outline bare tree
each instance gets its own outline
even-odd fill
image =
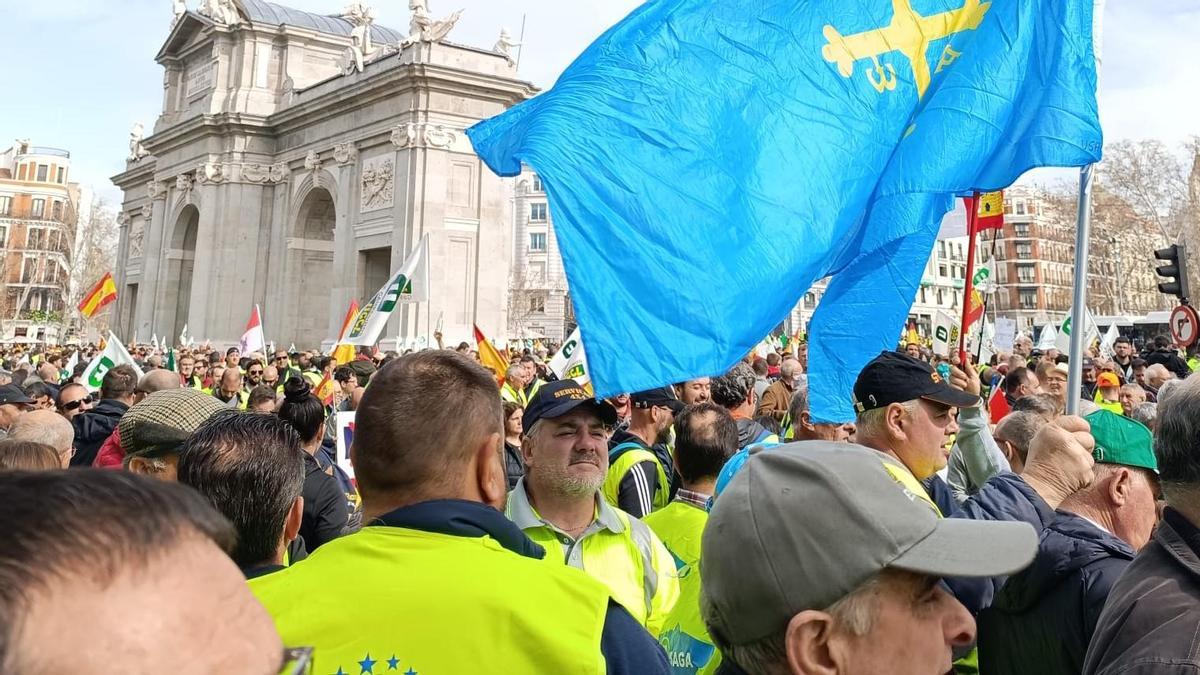
[[[68,300],[68,307],[74,307],[99,279],[106,273],[112,271],[116,260],[118,241],[116,214],[103,198],[98,197],[92,200],[89,210],[80,214],[74,240],[74,250],[71,257],[73,264],[70,272],[67,296]]]

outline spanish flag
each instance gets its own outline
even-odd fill
[[[498,384],[503,384],[507,369],[509,365],[509,361],[505,353],[500,353],[492,343],[488,341],[478,327],[474,326],[474,336],[477,342],[480,361],[483,366],[492,371],[497,380]]]
[[[326,373],[312,392],[321,402],[324,406],[331,406],[334,402],[336,386],[329,373]]]
[[[79,303],[78,309],[85,318],[89,319],[101,309],[117,299],[117,290],[111,272],[108,272],[100,279]]]
[[[352,324],[359,311],[359,306],[356,299],[351,301],[351,304],[345,317],[339,334],[339,343],[335,348],[332,355],[334,360],[337,365],[344,365],[354,360],[355,356],[355,346],[340,342],[347,338]]]
[[[974,207],[976,211],[974,225],[975,233],[988,229],[1001,229],[1004,224],[1004,191],[996,191],[979,194],[972,197],[966,198],[968,209]]]

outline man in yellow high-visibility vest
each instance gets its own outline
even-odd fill
[[[616,423],[616,411],[608,402],[596,400],[572,379],[550,382],[540,388],[523,415],[526,438],[521,448],[526,472],[510,495],[507,514],[526,535],[547,549],[546,562],[582,569],[608,586],[614,598],[655,635],[678,598],[678,579],[673,559],[656,535],[642,522],[608,503],[600,494],[608,466],[607,426]]]
[[[508,485],[502,458],[503,414],[492,375],[467,357],[442,349],[401,356],[376,374],[359,404],[351,453],[367,527],[324,544],[300,564],[251,581],[251,587],[273,617],[285,644],[314,646],[313,672],[510,673],[668,674],[670,670],[663,650],[626,610],[614,603],[608,587],[584,573],[561,563],[561,549],[538,546],[502,514]],[[554,564],[538,560],[548,555]]]

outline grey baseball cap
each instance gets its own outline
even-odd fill
[[[716,501],[702,537],[702,608],[711,633],[736,646],[771,636],[802,610],[825,609],[887,567],[941,577],[989,577],[1009,574],[1027,567],[1036,553],[1038,538],[1034,528],[1026,523],[941,518],[933,504],[896,478],[908,470],[887,455],[860,446],[808,440],[755,452]],[[908,485],[918,487],[914,478]]]

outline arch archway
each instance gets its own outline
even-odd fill
[[[333,265],[336,218],[335,202],[331,193],[323,187],[313,187],[304,197],[297,210],[288,247],[289,293],[293,297],[294,336],[283,336],[304,348],[317,347],[327,337],[329,301],[335,282]]]
[[[170,232],[166,254],[167,260],[164,283],[165,292],[162,307],[166,320],[163,325],[171,331],[172,340],[181,333],[183,328],[188,322],[192,291],[194,266],[199,220],[199,212],[196,206],[189,204],[180,211]]]

